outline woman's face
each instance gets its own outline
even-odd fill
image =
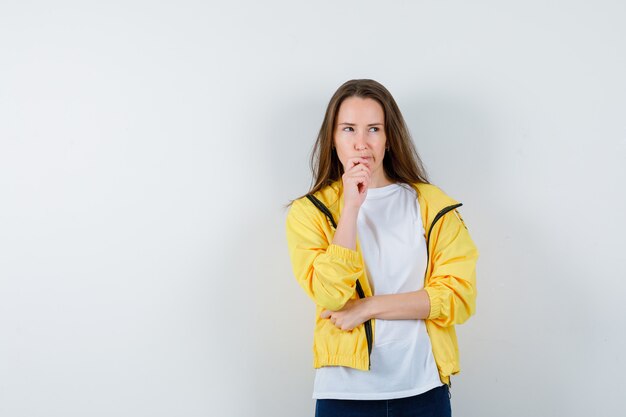
[[[386,138],[384,124],[384,111],[381,105],[374,99],[352,96],[344,100],[340,106],[337,117],[334,133],[334,144],[339,158],[346,172],[346,164],[349,158],[358,157],[369,158],[372,184],[383,183],[384,175],[382,164],[385,152]]]

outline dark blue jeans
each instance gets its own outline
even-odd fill
[[[410,397],[386,400],[354,400],[316,399],[315,417],[386,417],[451,417],[451,408],[449,388],[446,384],[421,394]]]

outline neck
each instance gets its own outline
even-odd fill
[[[368,188],[378,188],[386,186],[395,183],[389,179],[383,172],[381,176],[375,176],[371,178],[370,183]]]

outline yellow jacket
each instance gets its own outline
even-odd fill
[[[372,297],[372,290],[366,273],[357,234],[356,251],[332,243],[335,229],[330,219],[308,198],[304,197],[293,202],[286,219],[286,233],[289,252],[295,277],[300,285],[317,306],[313,348],[314,368],[333,365],[339,365],[364,370],[370,370],[369,357],[375,336],[374,319],[348,331],[339,330],[330,320],[319,318],[323,309],[340,310],[350,298],[359,298],[357,291]],[[413,182],[412,187],[417,191],[427,243],[428,259],[424,285],[430,299],[430,313],[425,322],[441,381],[450,385],[450,375],[460,372],[458,347],[454,324],[462,324],[475,312],[476,290],[475,268],[479,253],[468,232],[463,220],[456,209],[460,204],[434,185]],[[334,220],[338,222],[343,206],[341,178],[313,195],[327,207]]]

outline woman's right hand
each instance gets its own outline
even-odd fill
[[[344,208],[348,208],[359,209],[365,199],[369,185],[371,173],[368,160],[360,157],[356,157],[348,159],[347,166],[343,175],[342,174],[343,188]]]

